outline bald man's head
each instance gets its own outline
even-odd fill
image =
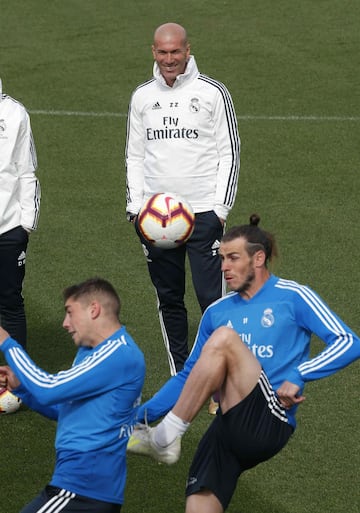
[[[152,47],[153,56],[159,67],[160,72],[169,86],[172,87],[178,75],[183,74],[186,68],[187,62],[190,56],[190,46],[188,42],[186,30],[180,25],[175,23],[166,23],[156,28],[154,35],[154,41]]]

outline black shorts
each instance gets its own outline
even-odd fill
[[[48,485],[42,491],[34,500],[22,509],[20,513],[61,513],[82,513],[120,513],[121,505],[117,504],[113,504],[82,496],[60,488]]]
[[[254,389],[246,398],[223,415],[219,409],[216,417],[209,427],[200,442],[190,468],[186,489],[186,497],[206,489],[211,491],[219,500],[225,511],[236,488],[237,481],[241,473],[272,457],[284,447],[293,432],[293,428],[289,425],[286,414],[270,384],[264,372],[262,372],[257,385]]]

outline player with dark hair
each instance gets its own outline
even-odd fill
[[[148,401],[139,410],[140,421],[146,416],[150,423],[169,412],[154,429],[146,426],[135,431],[127,446],[130,452],[149,455],[164,463],[175,463],[180,455],[181,437],[210,394],[218,394],[220,406],[216,417],[200,442],[189,472],[186,490],[186,513],[221,513],[227,508],[235,489],[237,481],[242,472],[272,457],[285,446],[296,426],[295,415],[299,404],[305,400],[303,393],[305,383],[331,375],[360,357],[360,339],[327,305],[313,290],[306,286],[272,275],[267,266],[276,250],[274,237],[258,227],[259,216],[252,216],[250,224],[231,228],[222,239],[219,250],[225,279],[232,292],[209,306],[202,317],[193,349],[182,371],[172,378]],[[310,340],[313,333],[325,342],[325,350],[310,358]]]
[[[123,502],[126,477],[126,446],[133,427],[144,379],[145,369],[143,354],[119,321],[120,299],[110,283],[100,278],[94,278],[68,288],[64,290],[65,316],[63,326],[71,335],[78,350],[71,368],[54,374],[47,373],[36,365],[21,347],[4,329],[0,327],[0,349],[4,354],[9,366],[0,367],[1,380],[29,407],[47,417],[57,421],[56,446],[56,463],[51,481],[37,497],[23,509],[21,513],[59,512],[74,513],[118,513]]]

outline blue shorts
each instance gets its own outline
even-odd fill
[[[186,497],[206,489],[211,491],[218,499],[225,510],[229,504],[236,487],[237,481],[241,473],[272,457],[285,446],[293,432],[293,428],[288,422],[285,410],[281,405],[263,370],[258,383],[247,397],[224,414],[219,409],[216,417],[209,427],[199,444],[189,471],[186,489]]]
[[[60,488],[48,485],[42,491],[34,500],[22,509],[20,513],[50,513],[59,512],[72,513],[119,513],[121,509],[121,505],[101,501],[82,496]]]

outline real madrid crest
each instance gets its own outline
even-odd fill
[[[200,110],[200,106],[199,99],[195,97],[190,100],[190,103],[189,108],[190,112],[194,113],[198,113]]]
[[[263,315],[261,321],[261,325],[265,328],[270,328],[275,322],[275,320],[272,309],[270,308],[264,310]]]

